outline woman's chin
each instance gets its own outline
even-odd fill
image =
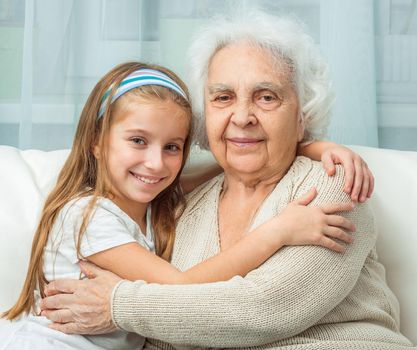
[[[226,168],[225,169],[225,173],[229,172],[234,172],[242,174],[256,174],[262,172],[262,169],[265,169],[266,165],[265,162],[261,162],[260,159],[255,160],[253,159],[239,159],[237,160],[229,161]]]

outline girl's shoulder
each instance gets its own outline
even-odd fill
[[[72,199],[67,203],[65,205],[61,211],[60,215],[62,220],[68,221],[79,221],[90,205],[92,205],[90,219],[103,217],[104,216],[110,216],[115,217],[122,221],[127,223],[131,223],[132,219],[115,204],[114,202],[107,198],[99,196],[94,198],[94,195],[87,195],[85,196],[80,196]]]

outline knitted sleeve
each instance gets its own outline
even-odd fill
[[[115,292],[112,303],[113,319],[120,328],[174,344],[185,344],[208,347],[246,347],[265,344],[296,335],[317,323],[346,297],[354,287],[367,257],[375,244],[376,236],[371,212],[366,204],[358,204],[353,212],[342,215],[351,219],[356,225],[355,239],[344,254],[338,254],[322,247],[312,246],[284,247],[258,269],[252,271],[245,278],[237,277],[225,282],[195,285],[165,285],[147,284],[142,281],[121,283]],[[313,173],[293,191],[292,199],[301,195],[313,185],[317,186],[319,194],[314,204],[349,200],[347,195],[342,192],[344,179],[342,170],[339,166],[336,176],[330,178],[313,166]]]

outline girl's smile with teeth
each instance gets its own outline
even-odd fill
[[[147,184],[154,184],[158,183],[163,180],[163,177],[157,177],[149,176],[151,177],[141,175],[139,174],[133,173],[135,172],[130,172],[135,178]]]

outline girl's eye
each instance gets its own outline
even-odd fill
[[[174,144],[169,144],[167,145],[166,145],[165,149],[170,152],[177,152],[181,151],[181,149],[178,145]]]
[[[135,144],[139,145],[143,145],[145,144],[145,140],[139,137],[133,137],[135,138],[131,138],[131,141]]]

